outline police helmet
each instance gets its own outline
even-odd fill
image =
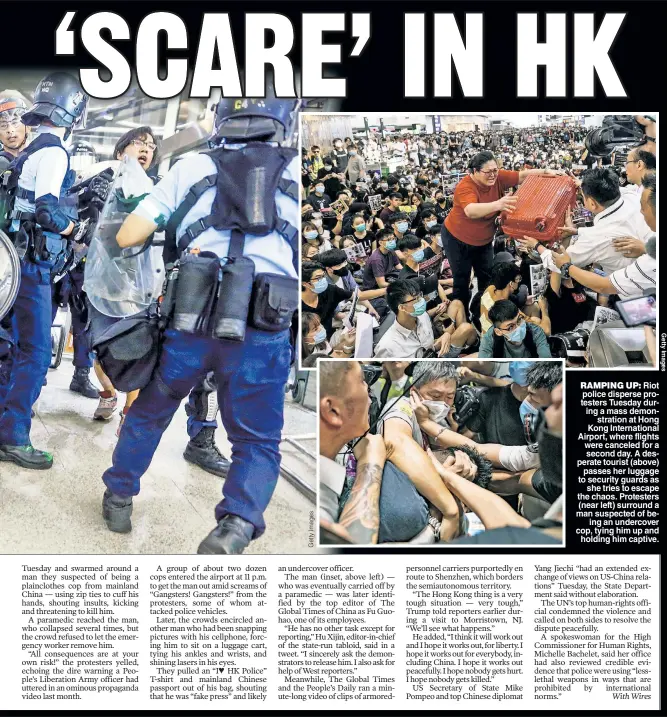
[[[1,96],[0,99],[0,121],[9,121],[15,119],[21,118],[27,109],[27,105],[20,97]]]
[[[54,72],[41,80],[35,91],[33,105],[22,117],[23,123],[29,126],[39,125],[43,120],[48,120],[57,127],[65,127],[69,130],[84,128],[88,98],[77,79],[68,73],[62,72]]]
[[[271,141],[283,144],[292,144],[296,136],[297,113],[300,103],[298,99],[267,98],[263,99],[255,99],[243,98],[239,99],[223,98],[215,105],[215,115],[211,138],[212,142],[229,141]]]
[[[87,141],[77,140],[72,146],[70,150],[70,155],[71,159],[70,164],[71,168],[78,172],[90,166],[94,165],[97,161],[97,154],[93,145]]]

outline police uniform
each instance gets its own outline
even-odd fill
[[[279,474],[281,433],[283,425],[284,389],[289,373],[291,350],[289,328],[279,332],[264,332],[248,326],[243,342],[221,340],[170,329],[166,331],[159,364],[149,385],[142,390],[127,415],[113,458],[113,466],[104,473],[103,481],[114,496],[129,497],[139,494],[141,477],[148,468],[162,435],[182,401],[201,377],[212,371],[216,379],[222,421],[232,448],[232,463],[223,487],[223,498],[214,511],[217,522],[227,516],[237,516],[252,526],[252,539],[261,536],[265,529],[263,514],[273,494]],[[135,210],[135,214],[158,224],[166,222],[183,202],[190,189],[217,169],[213,160],[206,153],[186,157],[177,163]],[[275,230],[264,236],[245,235],[243,255],[254,261],[255,273],[272,273],[296,279],[292,248],[282,234]],[[222,258],[228,256],[232,231],[211,227],[202,231],[188,246],[188,251],[211,252]],[[179,224],[176,235],[180,242],[189,226],[211,215],[217,188],[211,187],[201,195]],[[275,202],[278,215],[295,226],[298,220],[297,198],[276,190]],[[289,183],[298,183],[300,174],[299,158],[295,157],[284,169],[282,177]]]
[[[38,397],[51,361],[51,271],[56,265],[64,263],[68,249],[66,239],[52,231],[45,231],[48,257],[35,259],[26,255],[21,263],[21,283],[13,310],[13,331],[18,340],[16,354],[0,420],[0,446],[24,446],[30,444],[31,408]],[[46,125],[35,129],[33,142],[24,153],[32,151],[23,164],[18,181],[18,192],[14,207],[11,230],[14,235],[19,231],[22,217],[35,216],[36,204],[43,197],[51,205],[52,229],[67,229],[71,219],[57,206],[61,194],[74,177],[68,176],[69,166],[68,154],[59,138]],[[43,148],[33,149],[42,144],[39,139],[45,140]]]
[[[61,234],[75,221],[70,239],[82,240],[86,228],[76,222],[76,212],[66,207],[63,195],[73,182],[74,175],[69,166],[69,157],[57,128],[65,128],[64,137],[68,136],[72,129],[85,123],[85,112],[88,99],[76,79],[67,73],[55,72],[44,78],[35,89],[33,106],[20,119],[27,126],[36,126],[31,143],[19,156],[10,177],[12,182],[17,178],[9,231],[21,260],[21,281],[18,295],[13,307],[12,331],[16,341],[16,348],[5,397],[0,405],[0,460],[12,461],[24,467],[40,469],[50,468],[53,460],[51,454],[33,449],[30,441],[32,405],[39,396],[51,359],[51,275],[64,267],[70,253],[70,240]]]

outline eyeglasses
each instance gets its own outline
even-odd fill
[[[412,304],[410,303],[416,302],[423,298],[423,293],[421,293],[410,299],[408,299],[403,302],[403,305]]]
[[[523,322],[523,321],[522,317],[515,322],[511,324],[507,327],[503,329],[499,328],[500,331],[504,333],[511,333],[517,329],[519,327],[520,327]]]
[[[137,147],[144,147],[152,152],[153,152],[157,149],[157,145],[151,142],[147,142],[143,140],[138,139],[134,139],[131,143]]]
[[[637,163],[642,160],[628,160],[630,159],[626,160],[626,164]],[[1,129],[1,124],[0,127]]]
[[[21,123],[20,118],[16,118],[9,121],[0,122],[0,131],[6,131],[10,128],[17,128]]]
[[[480,169],[480,173],[485,174],[483,175],[489,176],[493,175],[498,174],[499,170],[497,167],[496,169],[484,171]]]

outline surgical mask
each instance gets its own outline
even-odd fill
[[[345,266],[345,267],[338,269],[333,270],[333,272],[336,276],[341,277],[347,275],[349,271],[348,266]]]
[[[394,240],[390,240],[386,242],[385,247],[388,250],[395,250],[396,248],[396,241]]]
[[[399,232],[399,233],[404,234],[407,230],[409,226],[407,222],[400,222],[396,225]]]
[[[436,197],[436,202],[439,203],[444,203],[445,199],[444,197],[438,197],[437,199]]]
[[[386,183],[381,183],[380,185],[381,189],[386,190],[388,189],[388,184]]]
[[[317,240],[318,236],[319,236],[317,231],[315,230],[311,230],[304,232],[304,238],[308,241],[312,241]]]
[[[426,300],[422,297],[413,305],[413,310],[410,314],[411,316],[416,317],[423,315],[425,313],[427,304]]]
[[[539,409],[533,406],[528,399],[524,399],[519,408],[520,415],[522,424],[526,425],[525,424],[527,416],[532,416],[534,421],[534,417],[538,415]]]
[[[419,249],[412,254],[412,259],[416,262],[418,263],[424,260],[424,251],[423,249]]]
[[[430,229],[434,227],[437,223],[437,221],[436,220],[432,220],[425,223],[425,225],[426,229]]]
[[[320,294],[327,290],[328,284],[326,277],[322,277],[315,282],[312,286],[313,291],[317,294]]]
[[[513,382],[521,386],[527,386],[528,384],[527,374],[531,367],[530,361],[513,361],[509,363],[509,375]]]
[[[366,229],[366,223],[362,223],[355,226],[354,229],[357,233],[363,233]]]
[[[515,329],[512,333],[507,336],[507,340],[517,343],[522,342],[526,336],[526,332],[527,328],[525,323],[523,323]]]
[[[318,185],[317,187],[316,185],[315,192],[317,194],[323,194],[324,192],[324,186],[322,185]]]
[[[308,342],[311,345],[317,345],[326,341],[327,337],[326,331],[325,327],[321,326],[315,333],[312,337],[312,341]]]
[[[443,424],[445,421],[451,409],[450,405],[443,401],[437,401],[423,400],[423,404],[428,408],[431,419],[437,423]]]
[[[439,183],[439,179],[433,179],[432,182],[434,185],[438,185]]]
[[[356,156],[357,152],[354,150],[350,150],[349,153],[350,156]]]
[[[330,172],[333,168],[333,166],[331,165],[325,165],[324,168],[327,172]]]

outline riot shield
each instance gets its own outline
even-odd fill
[[[17,253],[12,243],[6,234],[0,230],[0,320],[5,317],[12,307],[19,289],[21,274],[20,261]]]
[[[84,289],[92,305],[100,312],[110,317],[121,318],[135,314],[147,308],[157,295],[158,285],[156,278],[162,279],[164,275],[160,254],[152,248],[142,252],[140,246],[123,249],[117,243],[116,236],[127,215],[135,207],[137,198],[149,193],[153,187],[153,183],[136,160],[126,157],[121,163],[100,215],[86,258],[84,281]]]

